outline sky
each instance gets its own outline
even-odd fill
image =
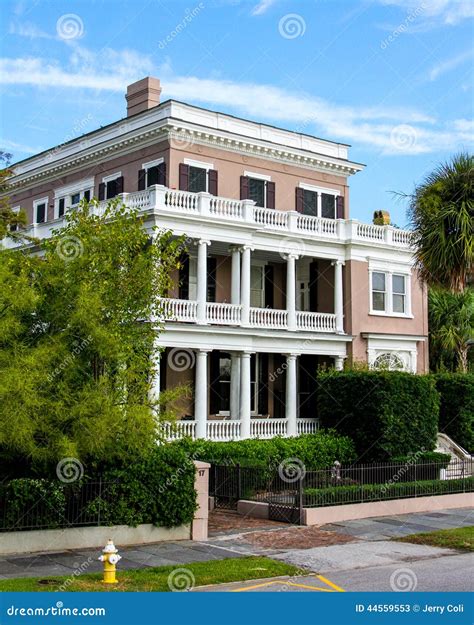
[[[163,99],[173,98],[223,112],[351,145],[349,159],[366,164],[367,168],[349,179],[351,217],[371,222],[374,210],[389,210],[393,221],[401,227],[407,225],[406,203],[397,193],[407,193],[440,163],[462,150],[472,150],[473,136],[474,0],[84,0],[2,0],[0,67],[1,111],[0,148],[12,153],[14,163],[126,116],[125,86],[149,74],[161,79]]]

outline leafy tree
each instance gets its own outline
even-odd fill
[[[409,198],[411,223],[414,233],[413,239],[416,250],[415,254],[422,278],[430,285],[441,286],[458,293],[464,290],[472,273],[474,254],[474,157],[466,153],[462,153],[453,157],[451,161],[440,165],[419,184]]]
[[[137,212],[115,201],[110,202],[101,216],[94,201],[82,203],[80,209],[68,215],[66,225],[41,244],[41,254],[35,255],[20,251],[0,250],[0,458],[14,467],[25,463],[39,472],[49,469],[62,457],[75,457],[92,469],[100,462],[130,459],[155,444],[158,404],[149,399],[150,378],[153,368],[152,354],[156,333],[149,321],[159,315],[159,298],[169,287],[171,269],[177,265],[183,242],[166,231],[156,231],[150,236]]]
[[[18,230],[19,227],[26,225],[26,215],[24,211],[15,212],[11,209],[8,195],[8,180],[13,173],[9,166],[12,155],[0,149],[0,164],[3,164],[0,168],[0,241],[6,237],[15,238],[21,238],[21,231]],[[15,229],[11,229],[12,226],[16,227]]]
[[[429,316],[430,338],[430,361],[431,369],[435,371],[459,371],[468,372],[468,340],[474,336],[474,292],[470,287],[461,293],[452,293],[445,289],[433,287],[429,290]]]

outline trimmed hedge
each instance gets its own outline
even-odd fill
[[[194,487],[195,465],[184,450],[170,445],[162,445],[155,448],[129,466],[105,470],[101,475],[100,490],[97,476],[91,476],[70,484],[55,480],[28,478],[15,479],[0,488],[0,507],[6,511],[0,518],[0,529],[24,529],[70,527],[77,525],[97,525],[100,518],[100,525],[123,525],[136,526],[143,523],[150,523],[156,526],[173,527],[192,522],[196,506],[196,493]]]
[[[329,431],[288,438],[277,437],[267,440],[253,439],[225,442],[217,442],[201,439],[197,440],[183,439],[170,444],[182,449],[195,459],[216,464],[240,464],[244,466],[267,467],[276,467],[284,460],[297,459],[303,463],[307,470],[314,470],[331,466],[336,459],[345,464],[352,462],[356,456],[353,441],[348,437]]]
[[[324,427],[334,428],[339,432],[354,439],[359,462],[385,461],[422,450],[431,451],[435,448],[438,425],[439,401],[434,379],[429,376],[423,376],[402,372],[376,371],[357,371],[337,372],[331,371],[319,373],[318,406],[318,414]]]
[[[448,494],[462,492],[472,492],[474,488],[474,476],[469,478],[450,480],[435,480],[411,482],[357,485],[343,485],[320,489],[306,489],[304,493],[304,507],[320,507],[350,503],[372,502],[407,497],[422,496]]]
[[[435,385],[440,397],[439,430],[445,433],[470,453],[474,453],[474,374],[457,373],[434,374]]]

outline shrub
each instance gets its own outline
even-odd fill
[[[249,466],[278,466],[282,461],[294,458],[300,460],[305,466],[308,471],[331,466],[336,459],[343,463],[348,463],[355,459],[355,450],[352,440],[347,436],[342,436],[330,431],[316,433],[287,438],[276,437],[268,440],[250,439],[227,442],[217,442],[206,440],[196,440],[184,439],[170,444],[183,449],[195,459],[218,464],[239,464]]]
[[[64,491],[64,484],[44,479],[37,479],[20,478],[11,481],[2,488],[4,500],[1,507],[5,510],[2,521],[3,527],[13,530],[23,526],[50,528],[60,527],[64,522],[66,510],[66,499]]]
[[[474,453],[474,374],[445,373],[433,375],[436,387],[440,395],[440,405],[439,430],[445,433],[470,453]]]
[[[355,443],[358,459],[363,462],[384,461],[416,452],[417,450],[430,451],[435,447],[438,422],[439,402],[433,379],[429,376],[421,376],[403,372],[373,371],[357,371],[339,372],[329,371],[319,374],[318,413],[323,426],[334,428],[342,434],[352,437]]]
[[[355,485],[343,485],[320,489],[306,489],[304,493],[304,506],[313,507],[336,505],[341,505],[346,503],[369,502],[417,496],[439,495],[460,492],[472,492],[474,488],[474,476],[465,479],[445,480],[432,480],[413,482]]]

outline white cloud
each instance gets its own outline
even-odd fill
[[[0,138],[0,145],[1,149],[8,151],[19,152],[23,154],[36,154],[44,150],[42,147],[34,147],[27,145],[18,143],[4,138]]]
[[[269,8],[275,4],[276,0],[260,0],[258,4],[254,7],[251,13],[253,15],[260,15],[265,13]]]
[[[452,58],[442,62],[432,67],[429,73],[429,79],[432,81],[436,80],[439,76],[456,68],[461,65],[465,62],[473,59],[474,55],[474,50],[470,49]]]
[[[397,6],[407,11],[415,11],[423,8],[423,26],[424,28],[442,25],[455,25],[466,19],[474,17],[474,4],[473,0],[377,0],[380,4]]]
[[[361,106],[342,104],[300,92],[295,92],[270,85],[229,81],[219,77],[207,78],[174,75],[168,63],[156,68],[148,56],[132,50],[105,50],[99,54],[75,45],[67,66],[40,58],[24,58],[0,59],[0,82],[7,84],[26,84],[38,87],[77,89],[91,89],[96,95],[104,91],[124,93],[127,85],[147,75],[161,76],[164,96],[197,103],[220,110],[233,112],[252,119],[269,121],[301,132],[359,145],[366,145],[385,154],[415,154],[449,150],[472,141],[470,129],[462,119],[452,123],[443,124],[424,112],[411,107]]]

